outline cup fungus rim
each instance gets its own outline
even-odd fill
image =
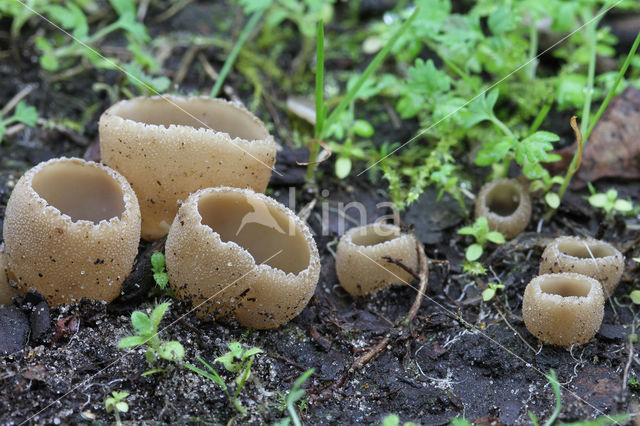
[[[134,98],[121,100],[115,103],[102,113],[100,121],[108,119],[118,121],[120,125],[126,124],[133,127],[148,130],[159,130],[164,132],[168,132],[176,130],[186,130],[200,134],[207,135],[216,135],[221,136],[235,144],[239,142],[245,144],[274,143],[273,137],[262,120],[252,113],[243,105],[236,101],[228,101],[224,99],[193,95],[186,96],[172,95],[156,95],[154,96],[139,96]],[[265,138],[248,139],[238,136],[233,137],[227,132],[215,129],[203,121],[196,118],[200,122],[206,124],[206,126],[197,128],[191,125],[179,124],[168,124],[170,125],[148,123],[124,117],[116,112],[123,104],[148,101],[153,102],[163,101],[168,102],[183,111],[186,110],[178,103],[189,102],[194,100],[215,103],[232,107],[252,121],[263,134]],[[189,116],[194,116],[190,112]]]
[[[117,171],[103,164],[86,160],[76,157],[59,157],[42,162],[36,165],[25,172],[22,177],[25,181],[26,189],[31,197],[46,211],[52,212],[55,216],[65,224],[69,226],[80,226],[98,229],[107,226],[116,226],[120,223],[125,221],[134,204],[135,204],[130,195],[133,190],[127,180]],[[123,208],[120,216],[113,216],[108,219],[102,219],[97,223],[93,221],[85,219],[81,219],[73,220],[68,214],[64,213],[58,208],[51,204],[39,194],[37,190],[33,188],[33,180],[39,173],[52,164],[63,164],[61,163],[72,164],[83,167],[92,167],[105,173],[116,182],[122,194]]]
[[[380,247],[384,247],[393,244],[398,240],[407,237],[411,238],[411,234],[403,233],[399,227],[395,225],[382,222],[375,222],[365,225],[355,226],[346,231],[340,240],[350,246],[362,250],[364,249],[369,250],[374,250]],[[367,245],[354,243],[352,239],[355,233],[366,229],[367,231],[371,228],[375,228],[376,227],[380,227],[388,229],[390,231],[399,232],[399,235],[391,235],[391,238],[387,240],[373,244]]]
[[[192,202],[196,204],[194,211],[197,221],[197,226],[205,231],[215,242],[223,247],[228,247],[237,250],[249,259],[254,268],[278,274],[281,278],[298,278],[310,275],[319,267],[319,263],[316,244],[307,226],[294,212],[272,198],[260,193],[255,192],[249,189],[221,186],[220,187],[204,188],[192,193],[189,198],[185,203]],[[307,266],[303,269],[296,273],[288,272],[276,267],[271,266],[264,262],[258,264],[250,251],[233,240],[225,241],[220,237],[222,236],[210,226],[202,223],[203,219],[198,207],[198,203],[201,196],[211,194],[224,194],[227,193],[232,193],[248,197],[255,196],[265,203],[269,207],[273,207],[293,221],[294,226],[301,234],[306,243],[306,246],[309,250],[309,260]],[[175,220],[179,220],[177,214]],[[313,240],[314,244],[309,243]],[[286,279],[283,283],[287,283]],[[245,275],[252,273],[248,272]]]
[[[597,280],[589,276],[572,272],[564,272],[560,273],[555,273],[536,275],[531,281],[534,290],[543,300],[552,301],[555,303],[566,301],[573,303],[577,303],[581,300],[588,300],[597,297],[597,293],[603,294],[602,286]],[[578,280],[590,282],[591,286],[588,293],[583,296],[564,296],[557,294],[547,292],[542,290],[540,284],[545,280],[554,278],[559,278]]]
[[[508,221],[515,217],[520,215],[526,208],[526,201],[522,199],[527,196],[527,189],[521,182],[514,178],[497,178],[499,179],[494,179],[488,182],[481,187],[481,191],[486,188],[486,191],[482,200],[483,206],[486,210],[486,213],[482,216],[490,216],[498,220],[504,221]],[[517,191],[519,198],[516,207],[507,215],[502,215],[490,208],[487,198],[499,185],[506,185],[517,186],[519,187]]]

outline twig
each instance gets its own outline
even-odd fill
[[[202,65],[205,72],[211,79],[215,81],[218,77],[219,75],[203,53],[201,51],[197,56]]]
[[[194,59],[197,52],[199,51],[201,47],[197,45],[191,45],[186,51],[182,58],[179,68],[174,78],[174,85],[179,86],[183,81]]]
[[[411,268],[407,266],[403,263],[402,262],[387,255],[388,256],[384,256],[381,258],[385,260],[388,262],[396,265],[408,273],[415,279],[420,279],[419,274],[418,274]]]
[[[19,102],[27,96],[35,89],[35,85],[27,85],[9,100],[0,112],[1,116],[6,116]]]
[[[194,0],[183,0],[182,2],[176,3],[164,12],[157,16],[154,20],[157,23],[161,23],[169,19],[193,1]]]
[[[634,350],[634,344],[630,338],[627,338],[627,342],[629,346],[629,351],[628,360],[625,366],[623,376],[622,387],[621,391],[624,392],[627,386],[628,374],[630,366],[634,358],[633,354]],[[632,322],[632,329],[631,334],[634,334],[635,330],[635,322]]]

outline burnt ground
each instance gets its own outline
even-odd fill
[[[142,377],[148,368],[143,349],[117,350],[117,341],[132,332],[128,316],[134,310],[150,311],[156,301],[168,299],[149,289],[152,283],[148,260],[151,252],[162,245],[142,243],[139,258],[119,300],[109,306],[93,303],[50,309],[48,320],[32,320],[27,347],[0,359],[0,417],[2,424],[44,424],[109,423],[115,419],[104,408],[104,399],[114,390],[128,390],[130,410],[121,419],[137,423],[267,424],[286,416],[281,399],[304,370],[314,367],[316,372],[306,384],[307,400],[301,414],[307,424],[379,424],[386,414],[397,413],[402,420],[428,424],[447,424],[451,418],[464,416],[479,423],[530,424],[528,410],[546,420],[555,408],[554,394],[545,376],[553,367],[562,385],[563,408],[559,418],[563,422],[637,411],[638,389],[623,383],[624,376],[640,380],[640,369],[633,356],[640,348],[627,339],[637,326],[636,310],[627,295],[638,286],[638,268],[632,258],[640,255],[635,243],[640,238],[638,218],[603,219],[583,198],[585,191],[570,192],[552,221],[539,223],[544,211],[540,200],[535,201],[534,214],[526,232],[501,247],[489,246],[483,261],[492,268],[488,275],[476,278],[463,273],[461,264],[468,241],[454,232],[466,219],[464,210],[451,200],[435,201],[436,194],[428,191],[401,216],[405,224],[412,224],[430,259],[428,290],[415,320],[398,328],[392,324],[406,315],[417,294],[413,287],[393,287],[368,297],[354,299],[341,289],[336,278],[333,253],[338,237],[336,206],[354,199],[366,204],[372,218],[387,213],[374,207],[386,198],[384,184],[351,177],[341,181],[333,178],[329,165],[321,166],[320,188],[325,189],[308,218],[322,258],[322,270],[316,293],[300,316],[276,330],[252,331],[234,324],[201,322],[176,300],[162,324],[167,327],[160,337],[180,341],[186,349],[185,361],[195,364],[197,355],[210,362],[227,350],[227,342],[237,341],[265,350],[255,358],[252,377],[238,397],[250,414],[240,416],[217,385],[180,366],[164,363],[165,373]],[[560,234],[594,236],[611,242],[626,255],[626,272],[612,299],[606,304],[603,324],[596,337],[586,344],[567,349],[540,345],[524,326],[521,316],[522,294],[527,283],[537,274],[538,262],[546,242]],[[16,179],[28,168],[41,161],[58,156],[84,156],[97,138],[97,117],[111,103],[105,93],[90,90],[94,80],[116,85],[119,76],[88,71],[74,78],[58,81],[38,70],[34,46],[9,41],[7,21],[0,21],[0,49],[6,54],[0,62],[0,99],[4,105],[19,89],[31,84],[36,88],[25,98],[46,118],[79,120],[87,110],[82,132],[42,125],[7,136],[0,146],[0,218]],[[293,161],[305,154],[290,147],[289,129],[277,128],[275,134],[284,147],[275,166],[286,174],[273,180],[268,192],[288,205],[290,185],[296,189],[296,210],[311,201],[302,188],[302,171]],[[615,186],[623,197],[639,200],[640,182],[609,179],[595,185],[600,191]],[[359,370],[349,369],[354,360],[388,336],[389,344]],[[210,88],[197,69],[188,72],[180,91]],[[187,27],[199,10],[187,8],[172,19],[169,26],[176,32]],[[291,119],[279,108],[256,111],[266,122],[287,125]],[[227,82],[233,93],[249,103],[251,92],[233,72]],[[482,302],[481,292],[489,280],[507,285],[490,303]],[[173,57],[166,65],[168,76],[174,76],[186,48],[176,45]],[[324,202],[330,205],[329,236],[322,236],[321,214]],[[208,47],[202,51],[220,66],[223,51]],[[26,313],[39,301],[33,299],[15,303]],[[282,95],[276,88],[265,88],[276,98]],[[228,384],[235,377],[219,369]]]

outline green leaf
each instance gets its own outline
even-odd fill
[[[170,305],[168,301],[155,307],[151,314],[150,320],[154,330],[158,330],[157,329],[161,321]]]
[[[504,244],[505,242],[505,238],[500,232],[496,231],[491,231],[486,234],[486,239],[496,244]]]
[[[628,212],[633,210],[633,206],[631,202],[627,200],[616,200],[614,205],[614,209],[622,213]]]
[[[164,343],[159,347],[158,351],[158,355],[162,358],[171,361],[181,361],[184,357],[184,347],[180,342],[176,341],[169,341]]]
[[[463,235],[474,235],[475,233],[475,229],[471,226],[467,226],[460,228],[457,232],[458,234]]]
[[[129,408],[128,404],[125,402],[117,402],[115,406],[118,411],[121,412],[125,413],[128,412]]]
[[[585,93],[585,88],[587,84],[587,76],[580,74],[571,74],[567,75],[561,76],[556,91],[556,98],[560,111],[570,107],[577,108],[581,107],[584,102],[586,94]]]
[[[503,33],[511,31],[516,28],[519,20],[516,17],[507,6],[503,4],[499,6],[494,12],[489,15],[487,22],[489,28],[492,33],[497,35]]]
[[[2,119],[1,113],[0,115],[0,142],[2,141],[5,133],[7,129],[7,127],[5,123],[1,121]]]
[[[515,157],[517,162],[522,165],[524,163],[525,159],[532,163],[552,161],[548,152],[554,149],[552,142],[559,141],[559,136],[553,133],[544,131],[538,131],[524,139],[515,147]]]
[[[547,205],[553,209],[557,209],[559,207],[560,203],[560,199],[558,195],[554,192],[549,192],[547,193],[546,193],[544,198]]]
[[[464,271],[473,275],[482,275],[486,273],[485,269],[480,262],[476,261],[471,262],[466,260],[462,263],[463,269]]]
[[[38,113],[35,107],[31,106],[27,106],[24,101],[20,101],[17,105],[14,115],[14,119],[25,124],[29,126],[33,126],[37,123],[38,117]]]
[[[507,156],[516,142],[513,138],[506,137],[496,140],[486,141],[476,155],[475,163],[479,166],[488,166],[503,161]]]
[[[634,304],[640,304],[640,290],[633,290],[629,295],[631,299]]]
[[[359,119],[354,121],[353,130],[355,134],[364,138],[368,138],[374,135],[374,128],[369,122],[364,120]]]
[[[466,128],[470,128],[483,121],[490,120],[494,115],[493,110],[499,95],[499,90],[496,88],[488,92],[484,92],[473,101],[469,106],[467,112],[467,117],[462,125]]]
[[[345,156],[341,156],[336,159],[335,165],[335,173],[338,178],[343,179],[347,177],[351,171],[352,165],[351,159]]]
[[[449,91],[451,83],[450,77],[445,73],[436,69],[434,62],[430,59],[425,62],[422,58],[417,58],[414,64],[408,71],[411,78],[406,84],[406,88],[411,91],[427,96],[433,96],[438,93]]]
[[[131,315],[131,322],[133,326],[139,333],[144,334],[150,333],[153,329],[152,327],[152,323],[150,319],[147,315],[140,311],[134,311]]]
[[[154,273],[153,276],[157,286],[161,288],[161,289],[165,289],[168,283],[169,279],[168,274],[164,272],[160,272],[162,273]]]
[[[165,257],[163,253],[155,251],[152,255],[150,260],[152,266],[152,270],[157,273],[162,272],[164,272],[165,264]]]
[[[400,424],[400,419],[398,415],[394,414],[388,414],[383,420],[382,425],[385,426],[399,426]]]
[[[483,249],[481,245],[477,244],[474,243],[469,246],[466,251],[465,254],[466,259],[470,261],[475,261],[481,257],[483,252]]]
[[[42,67],[43,68],[48,71],[54,72],[58,70],[59,68],[59,63],[56,57],[50,54],[46,53],[41,56],[40,57],[40,63]]]
[[[496,290],[492,288],[488,288],[482,291],[482,297],[485,302],[489,301],[495,296]]]
[[[207,378],[217,384],[225,391],[227,390],[227,386],[222,379],[214,369],[210,373],[192,365],[188,364],[183,364],[183,366]],[[201,362],[205,362],[201,360]]]
[[[133,347],[142,345],[146,343],[147,339],[146,337],[142,336],[127,336],[129,337],[122,338],[118,343],[118,348],[121,349]]]
[[[589,203],[594,207],[596,207],[603,208],[608,202],[606,195],[601,193],[596,193],[598,194],[591,195],[588,199]]]

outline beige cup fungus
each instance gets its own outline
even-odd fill
[[[499,231],[508,239],[514,238],[525,229],[530,220],[532,207],[530,195],[527,189],[517,179],[496,179],[489,182],[483,186],[476,197],[475,210],[475,217],[486,217],[491,230]]]
[[[241,325],[258,329],[274,328],[292,319],[300,313],[314,293],[319,278],[320,262],[315,242],[306,224],[290,210],[271,198],[247,189],[218,187],[196,191],[182,204],[168,234],[165,248],[166,264],[171,286],[177,297],[198,308],[197,314],[201,319],[228,318],[237,320]]]
[[[611,295],[619,283],[624,270],[624,257],[616,248],[606,242],[589,238],[585,238],[562,236],[549,243],[543,252],[539,269],[539,274],[565,272],[572,272],[587,275],[601,282],[606,297]]]
[[[264,192],[270,178],[276,155],[276,144],[263,123],[251,113],[239,105],[224,100],[199,97],[158,96],[154,97],[141,97],[116,103],[104,112],[99,123],[101,157],[104,163],[122,173],[130,182],[138,197],[142,214],[142,237],[150,242],[166,235],[178,209],[178,201],[186,199],[189,194],[199,189],[217,186],[228,186],[251,189],[257,192]]]
[[[352,295],[359,296],[374,292],[394,284],[409,284],[413,279],[410,274],[397,265],[387,262],[382,256],[387,256],[400,261],[406,266],[416,271],[418,267],[418,257],[416,249],[416,239],[411,235],[402,233],[398,226],[380,223],[374,223],[367,225],[350,229],[342,236],[338,245],[336,255],[336,270],[341,286]]]
[[[60,158],[41,163],[26,172],[14,188],[6,207],[3,230],[9,278],[16,283],[21,291],[35,290],[42,294],[50,305],[74,302],[87,298],[110,302],[119,295],[122,283],[131,270],[137,253],[140,236],[140,211],[136,197],[129,183],[117,172],[103,165],[73,158]]]
[[[574,344],[585,343],[593,337],[601,325],[604,312],[604,297],[602,287],[599,282],[590,277],[575,273],[562,273],[558,274],[546,274],[535,277],[526,287],[523,299],[523,320],[528,330],[544,343],[561,346],[570,346]]]

